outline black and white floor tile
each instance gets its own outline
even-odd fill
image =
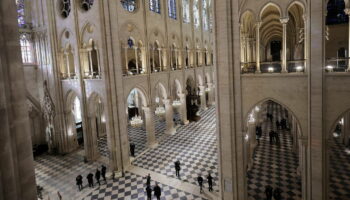
[[[79,199],[79,195],[82,193],[78,191],[76,184],[75,179],[79,174],[83,176],[83,182],[85,186],[85,191],[89,190],[86,185],[87,185],[87,181],[86,177],[89,172],[94,173],[96,169],[101,167],[102,163],[98,162],[88,163],[84,163],[83,160],[82,152],[69,154],[70,155],[61,156],[43,155],[36,157],[35,162],[35,166],[36,184],[44,188],[44,194],[52,196],[56,197],[57,192],[58,190],[64,199]]]
[[[345,200],[350,199],[350,170],[349,172],[350,166],[350,149],[348,148],[341,142],[337,139],[335,137],[332,141],[330,155],[330,168],[329,166],[330,172],[330,199],[341,200]]]
[[[98,189],[89,194],[84,200],[102,200],[106,199],[131,200],[143,200],[147,199],[145,191],[146,185],[146,181],[145,177],[142,177],[138,175],[133,174],[129,172],[126,172],[124,177],[119,178],[114,181],[111,181],[106,184],[101,185]],[[158,183],[161,188],[161,194],[162,192],[161,200],[202,200],[203,198],[194,195],[174,188],[170,186],[164,184]],[[154,187],[157,182],[151,181],[151,186]]]
[[[168,138],[160,143],[157,148],[151,150],[136,159],[133,164],[139,167],[143,168],[171,177],[175,178],[174,162],[178,159],[181,163],[181,168],[180,175],[182,180],[196,185],[196,179],[200,173],[204,178],[210,172],[214,179],[214,190],[218,191],[218,162],[216,136],[216,124],[215,107],[212,107],[201,113],[201,120],[179,127],[176,134],[168,137]]]
[[[259,145],[255,148],[253,166],[248,172],[247,176],[248,182],[248,193],[249,199],[259,200],[266,199],[265,188],[268,185],[272,186],[274,189],[278,187],[282,190],[282,199],[287,200],[301,199],[301,181],[300,176],[297,175],[298,159],[297,155],[293,150],[292,141],[292,137],[289,131],[277,130],[275,122],[276,119],[281,120],[282,117],[286,119],[286,111],[279,105],[274,103],[270,103],[261,115],[264,119],[262,124],[263,134]],[[280,145],[274,144],[270,144],[269,136],[269,132],[271,129],[276,131],[279,133]],[[273,114],[273,121],[267,120],[266,115],[267,110]]]

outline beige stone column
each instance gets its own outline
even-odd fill
[[[344,115],[344,123],[342,129],[342,133],[343,143],[344,145],[348,145],[349,144],[350,128],[350,114],[349,112]]]
[[[245,142],[249,143],[248,144],[247,155],[248,156],[247,161],[248,170],[250,170],[252,168],[253,164],[253,156],[254,150],[257,144],[256,143],[256,135],[255,131],[256,125],[255,127],[255,122],[248,122],[248,126],[247,135],[245,140],[249,140]]]
[[[148,146],[152,146],[156,143],[155,132],[155,126],[154,121],[155,123],[154,116],[154,109],[151,107],[143,107],[144,115],[145,124],[146,128],[147,140]]]
[[[138,59],[137,48],[135,45],[134,49],[136,64],[136,73],[139,74],[139,68]]]
[[[92,49],[88,49],[88,53],[89,65],[89,77],[92,78],[93,76],[93,68],[92,57],[91,53]],[[83,73],[83,78],[85,76]]]
[[[350,58],[349,54],[350,56],[350,8],[346,8],[344,11],[348,16],[349,17],[348,28],[348,51],[347,55],[348,53],[347,57],[348,65],[347,71],[350,72],[350,61],[349,56]]]
[[[304,26],[304,61],[305,59],[304,64],[304,72],[307,73],[309,69],[307,68],[309,68],[308,63],[307,61],[309,57],[308,46],[309,45],[308,42],[308,36],[309,38],[308,31],[308,24],[307,15],[304,14],[303,16]]]
[[[159,71],[162,71],[163,69],[162,64],[161,51],[162,53],[161,48],[159,48],[157,49],[158,53],[159,65]]]
[[[176,128],[175,130],[174,125],[173,117],[174,117],[172,104],[170,99],[164,99],[163,101],[165,108],[166,127],[166,134],[172,135],[173,134],[176,132]]]
[[[297,171],[298,174],[300,174],[302,182],[302,187],[301,185],[302,193],[302,200],[306,200],[307,198],[307,187],[308,181],[307,177],[308,175],[307,171],[308,167],[307,163],[308,149],[308,141],[306,137],[302,137],[298,139],[299,147],[299,165]]]
[[[190,122],[187,119],[187,114],[186,99],[186,94],[182,93],[177,95],[180,97],[181,107],[180,105],[179,111],[182,123],[184,124],[188,124]]]
[[[260,64],[260,30],[261,22],[257,22],[256,25],[256,73],[261,73]]]
[[[126,75],[130,74],[129,73],[128,60],[128,53],[127,49],[129,48],[125,47],[124,49],[125,57],[125,63]]]
[[[213,83],[208,83],[208,89],[209,87],[208,96],[208,103],[209,105],[213,105],[214,97],[215,93],[214,92],[214,87]]]
[[[281,18],[280,21],[282,24],[283,28],[282,45],[282,73],[286,73],[288,72],[287,67],[287,24],[289,20],[289,18]]]
[[[205,86],[199,86],[200,92],[200,97],[201,105],[200,105],[202,110],[207,110],[206,94],[205,93]]]
[[[36,194],[36,188],[33,156],[28,110],[26,102],[26,86],[22,64],[18,30],[16,6],[15,2],[11,0],[0,0],[0,78],[0,122],[1,126],[0,131],[0,161],[0,200],[33,200],[37,199]]]

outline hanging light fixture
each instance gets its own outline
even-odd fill
[[[165,115],[165,108],[161,106],[160,106],[156,108],[155,113],[157,116],[161,116],[160,117]]]
[[[132,118],[130,121],[130,125],[133,127],[138,128],[136,127],[141,127],[143,123],[143,120],[140,118],[142,117],[137,115],[133,117]]]
[[[173,108],[177,109],[178,108],[181,106],[181,102],[178,100],[174,100],[172,106],[173,104]]]

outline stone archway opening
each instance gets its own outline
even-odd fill
[[[81,102],[79,98],[74,92],[70,92],[68,95],[66,105],[66,134],[67,148],[65,152],[71,152],[79,148],[84,148],[85,138],[84,136],[82,115]]]
[[[199,90],[196,86],[195,81],[191,76],[187,78],[186,83],[186,101],[187,119],[190,121],[197,121],[201,118],[200,117],[198,114],[200,102],[200,97]]]
[[[302,163],[302,159],[300,159],[300,154],[305,153],[305,149],[306,142],[302,140],[300,126],[294,114],[281,104],[271,100],[267,100],[254,106],[246,116],[244,142],[244,161],[247,173],[247,191],[249,199],[266,199],[265,189],[269,187],[273,188],[272,192],[279,191],[283,199],[301,199],[302,189],[302,175],[305,167]]]
[[[329,173],[329,186],[328,184],[329,192],[329,199],[350,199],[350,188],[349,190],[350,176],[348,170],[350,167],[350,120],[350,111],[347,111],[340,116],[336,121],[331,129],[328,141],[328,149],[329,161],[328,165]]]
[[[135,157],[140,154],[147,149],[147,147],[152,145],[155,143],[154,114],[152,110],[148,105],[146,97],[143,91],[137,88],[133,88],[130,92],[126,100],[127,106],[126,110],[128,122],[127,126],[129,143],[130,145],[130,153],[131,157]]]
[[[96,153],[97,155],[102,156],[108,158],[110,153],[109,152],[108,144],[107,140],[106,121],[105,107],[103,102],[101,98],[98,94],[94,93],[90,97],[88,101],[88,107],[89,111],[88,120],[90,130],[90,134],[89,134],[93,139],[93,145],[95,149],[97,145]],[[97,153],[98,150],[98,155]]]

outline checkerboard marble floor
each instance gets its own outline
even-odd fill
[[[145,187],[146,189],[146,178],[126,171],[125,176],[113,181],[112,180],[106,184],[101,185],[98,189],[89,194],[84,200],[99,200],[108,199],[129,200],[127,199],[134,200],[145,200],[146,198]],[[162,192],[161,200],[202,200],[203,198],[174,188],[170,186],[157,182],[161,188]],[[156,182],[152,180],[150,185],[153,187],[155,186]],[[155,197],[152,198],[155,199]]]
[[[292,137],[289,131],[277,130],[276,123],[276,119],[281,120],[282,118],[286,118],[286,110],[282,108],[279,104],[273,103],[269,103],[266,108],[261,112],[261,116],[264,120],[262,124],[263,134],[259,144],[255,149],[253,167],[247,172],[248,186],[248,193],[249,199],[259,200],[266,199],[265,188],[268,184],[274,188],[279,187],[282,191],[282,199],[287,200],[301,199],[301,178],[297,175],[298,159],[297,155],[293,150],[292,141]],[[269,132],[271,129],[276,131],[279,133],[280,141],[280,145],[270,144],[269,137]],[[273,114],[273,123],[266,119],[266,112],[268,111]]]
[[[94,191],[87,187],[87,181],[86,177],[89,172],[94,173],[96,169],[101,167],[102,162],[84,163],[83,160],[83,150],[68,155],[62,156],[41,155],[35,159],[35,165],[36,183],[44,188],[43,194],[46,200],[49,195],[51,200],[57,199],[57,192],[58,190],[64,199],[79,199],[81,195],[85,192]],[[83,192],[78,192],[78,189],[76,185],[75,179],[79,174],[83,176],[83,180],[84,186]]]
[[[146,130],[142,127],[133,127],[129,125],[128,127],[128,131],[129,141],[134,143],[135,145],[135,156],[137,156],[139,155],[147,149],[147,135]],[[162,118],[155,115],[155,132],[156,140],[158,140],[158,141],[165,135],[166,125],[165,119]]]
[[[210,172],[214,179],[213,187],[215,191],[219,191],[218,182],[218,162],[216,136],[216,131],[215,133],[216,125],[215,108],[214,106],[205,111],[201,112],[201,119],[197,122],[195,122],[179,127],[176,134],[169,136],[164,140],[155,148],[148,151],[134,160],[133,165],[170,177],[175,178],[174,162],[178,159],[181,163],[181,170],[180,172],[181,180],[196,185],[196,179],[200,173],[204,178]],[[207,188],[207,184],[205,180],[205,185]]]
[[[330,161],[330,168],[329,166],[330,174],[330,199],[343,200],[350,199],[350,158],[349,154],[350,150],[341,142],[335,137],[331,142]]]

